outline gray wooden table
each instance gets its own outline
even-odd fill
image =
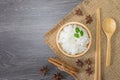
[[[44,34],[50,29],[64,16],[69,12],[71,11],[71,9],[75,7],[81,0],[0,0],[0,80],[52,80],[51,77],[54,73],[59,72],[59,70],[51,64],[47,62],[48,57],[55,56],[55,55],[44,42]],[[48,74],[44,77],[40,75],[40,67],[44,66],[42,65],[48,65],[50,70]],[[70,76],[62,72],[65,76],[66,79],[63,80],[72,80],[74,79]]]

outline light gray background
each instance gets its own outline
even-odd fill
[[[54,73],[59,72],[56,67],[55,67],[51,64],[47,62],[48,57],[55,56],[55,55],[44,42],[44,34],[50,29],[63,17],[69,12],[71,11],[71,9],[75,7],[81,0],[0,0],[0,80],[51,80],[51,77]],[[42,65],[48,65],[50,69],[50,71],[45,78],[40,75],[40,67],[44,66]],[[66,77],[66,79],[64,80],[72,80],[74,79],[70,76],[62,72]]]

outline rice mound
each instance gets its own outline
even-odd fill
[[[63,29],[60,33],[58,38],[58,42],[61,46],[64,51],[71,55],[74,55],[82,52],[86,50],[87,49],[87,45],[90,41],[87,31],[83,28],[81,27],[83,26],[78,25],[79,29],[83,31],[84,33],[84,35],[79,38],[77,38],[74,36],[76,25],[77,24],[70,24],[65,27]]]

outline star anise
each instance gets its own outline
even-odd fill
[[[82,9],[77,9],[75,14],[79,16],[83,16],[83,14],[81,10]]]
[[[86,70],[86,73],[90,76],[93,72],[92,68],[90,67],[89,66]]]
[[[93,64],[92,63],[92,60],[91,62],[90,58],[89,58],[85,60],[85,63],[89,65]]]
[[[58,73],[54,74],[54,75],[52,79],[55,80],[62,80],[63,79],[63,75],[59,74],[61,73]]]
[[[91,16],[89,15],[87,16],[86,17],[86,24],[88,24],[89,23],[90,25],[93,20]]]
[[[77,65],[78,66],[82,68],[84,64],[79,58],[76,63]]]
[[[49,70],[47,66],[43,66],[40,70],[41,73],[44,77],[48,71]]]

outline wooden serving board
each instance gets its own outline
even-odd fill
[[[49,31],[45,34],[45,41],[48,45],[53,51],[57,56],[65,62],[71,65],[80,69],[80,73],[78,74],[79,78],[79,79],[86,80],[93,80],[94,78],[94,74],[93,74],[89,76],[86,74],[85,69],[88,67],[86,66],[85,66],[82,68],[76,66],[76,63],[77,59],[80,59],[84,61],[84,60],[88,58],[92,59],[93,63],[95,62],[95,45],[96,25],[96,10],[99,6],[101,9],[101,21],[102,23],[104,19],[108,17],[111,17],[116,20],[117,24],[117,29],[113,37],[112,38],[111,45],[112,43],[112,65],[108,68],[105,67],[106,53],[106,37],[102,29],[101,32],[101,44],[102,62],[102,80],[120,80],[120,47],[120,4],[120,0],[84,0],[83,2],[78,5],[67,15],[60,21]],[[71,58],[66,56],[62,54],[61,53],[57,47],[56,42],[56,37],[57,33],[61,26],[68,22],[71,22],[74,21],[82,23],[87,26],[90,31],[91,31],[92,37],[92,44],[88,52],[84,55],[80,57],[75,58]],[[90,24],[86,24],[86,20],[85,19],[87,15],[91,15],[93,19],[93,22]],[[83,13],[83,16],[80,16],[76,15],[76,11],[77,9],[81,9]],[[94,63],[92,66],[94,70]]]

